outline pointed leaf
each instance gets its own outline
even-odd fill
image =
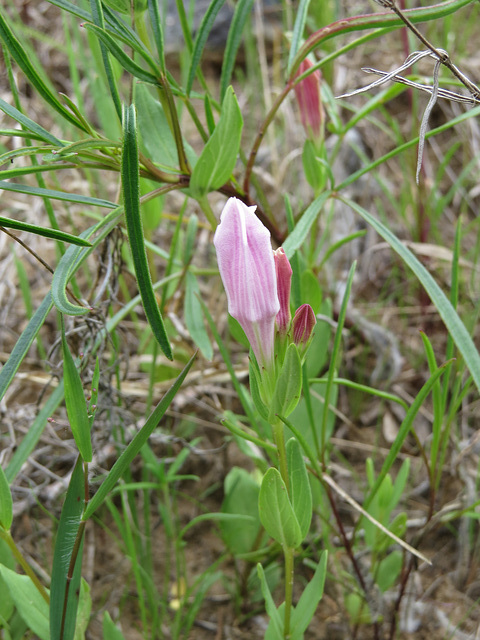
[[[257,570],[261,585],[261,589],[265,600],[265,607],[276,637],[280,640],[283,636],[283,627],[284,629],[283,621],[274,603],[265,575],[262,565],[258,562],[257,566]]]
[[[283,365],[277,380],[274,394],[270,411],[270,419],[272,420],[276,415],[286,417],[294,410],[297,405],[301,395],[302,379],[302,369],[301,362],[298,350],[295,344],[292,343],[288,346]]]
[[[244,26],[252,10],[253,0],[239,0],[236,5],[234,15],[231,22],[223,56],[220,84],[220,98],[222,102],[230,83],[236,57],[243,33]]]
[[[323,595],[324,586],[327,570],[328,551],[323,552],[312,579],[305,588],[292,615],[291,624],[291,632],[292,636],[301,637],[304,632],[307,628]]]
[[[13,502],[9,484],[2,467],[0,465],[0,526],[7,531],[9,531],[13,520]]]
[[[75,245],[84,246],[91,246],[91,243],[84,239],[59,230],[46,228],[36,225],[18,221],[0,216],[0,226],[24,231],[45,237],[59,240],[64,242],[68,242]]]
[[[265,474],[261,485],[259,497],[259,513],[261,521],[268,534],[284,547],[296,549],[301,543],[302,536],[299,524],[288,497],[287,489],[278,470],[274,468],[270,468]]]
[[[3,565],[0,565],[0,573],[6,584],[17,609],[21,617],[32,631],[42,640],[50,640],[49,625],[49,607],[29,577],[25,575],[20,575]]]
[[[124,197],[125,215],[127,228],[138,286],[147,319],[154,335],[164,354],[171,360],[173,359],[171,347],[165,329],[162,317],[154,293],[147,259],[140,212],[139,187],[139,165],[136,129],[135,107],[124,107],[123,116],[123,123],[124,139],[122,161],[122,184]]]
[[[291,438],[286,444],[287,464],[290,486],[290,497],[291,503],[301,530],[302,540],[305,538],[309,531],[312,517],[312,496],[310,484],[305,463],[299,443],[295,438]]]
[[[188,330],[193,340],[202,352],[204,356],[207,360],[211,360],[213,356],[213,349],[208,335],[205,326],[201,304],[199,300],[200,292],[196,276],[191,271],[187,271],[186,280],[185,303],[184,311],[185,317],[185,322]]]

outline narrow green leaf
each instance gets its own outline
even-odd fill
[[[75,626],[79,596],[79,589],[81,574],[82,554],[79,548],[72,579],[68,587],[68,596],[67,592],[67,579],[73,551],[80,525],[85,496],[85,485],[84,470],[81,458],[79,457],[72,474],[62,510],[56,537],[52,570],[50,600],[50,620],[51,640],[72,640],[75,632]],[[63,629],[61,623],[64,617]],[[65,597],[68,598],[65,606]]]
[[[354,202],[346,198],[339,198],[355,211],[369,224],[374,228],[404,261],[413,272],[428,294],[463,357],[466,364],[478,389],[480,390],[480,355],[468,331],[447,297],[428,271],[403,243],[377,219],[364,209]]]
[[[308,235],[313,224],[320,213],[323,206],[332,193],[329,191],[325,191],[312,202],[305,211],[300,219],[297,223],[293,232],[291,232],[283,245],[284,250],[290,260],[291,259],[296,250],[302,246],[305,240]]]
[[[13,192],[24,193],[28,195],[32,195],[70,202],[88,205],[89,206],[98,206],[112,209],[118,206],[114,203],[106,200],[70,193],[26,185],[18,184],[0,180],[0,189]]]
[[[11,383],[21,363],[27,354],[30,348],[53,305],[50,291],[45,297],[17,341],[7,361],[0,371],[0,400],[2,399]]]
[[[27,223],[0,216],[0,226],[24,231],[45,237],[54,239],[80,246],[91,246],[91,243],[84,239],[65,232],[53,229],[50,229]]]
[[[151,73],[145,70],[133,61],[115,41],[111,35],[104,30],[91,23],[85,23],[84,27],[93,32],[112,54],[126,71],[144,82],[152,84],[157,84],[157,77]]]
[[[139,189],[139,167],[136,128],[135,108],[132,104],[129,108],[124,105],[123,120],[124,138],[122,160],[122,182],[126,222],[133,260],[139,291],[141,295],[145,313],[153,333],[164,354],[172,361],[173,356],[160,311],[154,293],[147,259],[140,212]]]
[[[226,183],[234,170],[239,150],[243,124],[242,116],[233,88],[229,87],[224,99],[220,118],[212,135],[206,144],[193,170],[190,182],[190,191],[195,198],[201,198],[211,191],[217,189]]]
[[[213,356],[213,349],[205,327],[201,303],[199,301],[200,291],[196,277],[191,271],[187,271],[186,280],[186,285],[184,311],[186,325],[192,339],[202,352],[204,356],[207,360],[211,360]]]
[[[310,0],[300,0],[299,4],[296,10],[296,15],[294,27],[291,40],[287,68],[287,76],[289,76],[297,53],[300,47],[302,40],[310,2]]]
[[[289,478],[290,492],[290,500],[298,522],[303,540],[307,535],[309,531],[312,517],[312,495],[306,467],[302,452],[299,443],[295,438],[290,438],[286,445],[287,465]]]
[[[223,56],[220,84],[220,98],[222,102],[230,83],[236,57],[241,40],[246,21],[251,12],[253,4],[253,0],[239,0],[236,5],[234,15],[230,25],[227,39]]]
[[[307,628],[323,595],[325,581],[327,573],[327,569],[328,551],[323,551],[313,577],[304,590],[292,614],[291,623],[291,633],[292,637],[302,637],[302,635]]]
[[[106,45],[100,40],[100,48],[106,76],[111,96],[119,119],[121,119],[121,103],[118,90],[114,76]],[[104,20],[101,0],[90,0],[91,13],[96,26],[101,29],[104,29]]]
[[[201,22],[196,36],[192,55],[192,59],[187,81],[186,90],[188,96],[190,94],[202,53],[217,14],[225,2],[225,0],[212,0]]]
[[[166,73],[166,70],[164,54],[164,39],[163,34],[162,21],[157,0],[148,0],[148,9],[150,18],[150,22],[157,51],[158,60],[163,73]]]
[[[49,89],[33,66],[27,54],[20,43],[11,30],[6,21],[4,12],[0,12],[0,36],[10,53],[29,81],[46,102],[51,106],[66,120],[77,127],[83,130],[81,123],[65,108],[54,94]]]
[[[49,607],[31,580],[27,575],[21,575],[3,565],[0,564],[0,573],[3,578],[14,601],[17,609],[21,617],[32,631],[42,640],[50,640],[49,625]]]
[[[38,124],[33,121],[15,108],[0,98],[0,109],[6,114],[15,120],[29,131],[35,134],[39,138],[49,143],[59,147],[63,146],[62,142],[52,134]]]
[[[92,449],[90,433],[90,426],[87,409],[86,400],[80,376],[70,351],[65,336],[64,327],[62,324],[62,348],[64,364],[64,386],[66,409],[72,433],[79,451],[84,461],[89,462],[92,460]]]
[[[280,639],[283,638],[283,627],[284,629],[283,621],[276,607],[271,594],[265,575],[262,565],[258,562],[257,566],[257,570],[261,586],[262,593],[265,600],[265,607],[275,633],[276,638]]]
[[[168,408],[179,389],[192,365],[196,356],[195,354],[189,361],[178,377],[149,417],[145,424],[130,443],[115,463],[97,492],[88,504],[82,519],[86,520],[92,516],[108,495],[124,472],[129,466],[156,427]]]
[[[108,611],[104,612],[102,628],[103,632],[103,640],[125,640],[124,636],[118,627],[113,622]]]
[[[269,535],[284,547],[295,549],[302,543],[302,535],[299,524],[289,499],[287,490],[279,471],[275,468],[269,468],[263,478],[259,495],[259,513],[262,524]]]
[[[0,465],[0,526],[7,531],[9,531],[13,520],[13,502],[9,484],[2,467]]]

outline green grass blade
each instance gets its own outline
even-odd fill
[[[13,502],[10,487],[7,479],[2,467],[0,465],[0,526],[6,531],[10,530],[13,519]]]
[[[290,233],[283,245],[284,250],[290,260],[297,249],[302,246],[323,206],[331,194],[331,192],[326,191],[319,196],[309,205],[296,225],[294,231]]]
[[[96,25],[91,23],[85,23],[85,28],[94,33],[98,38],[107,48],[118,61],[125,70],[132,75],[145,82],[152,84],[157,84],[157,77],[145,70],[133,61],[123,50],[106,30],[100,28]]]
[[[106,46],[101,40],[99,43],[106,76],[108,85],[118,118],[121,119],[121,103],[120,98]],[[103,30],[104,28],[104,17],[100,0],[90,0],[90,4],[92,13],[93,20],[96,26]]]
[[[12,57],[23,72],[28,80],[47,103],[51,106],[66,120],[75,126],[83,130],[83,126],[61,103],[55,95],[49,89],[33,66],[27,54],[20,43],[11,30],[6,21],[4,13],[0,12],[0,37],[9,51]]]
[[[65,335],[64,325],[62,320],[62,345],[63,359],[65,400],[68,418],[74,439],[80,453],[84,461],[89,462],[92,460],[92,449],[90,433],[90,423],[87,410],[87,405],[84,391],[80,376],[67,343]]]
[[[428,271],[403,243],[388,229],[378,220],[364,209],[354,202],[341,196],[339,199],[356,211],[367,223],[373,227],[402,259],[415,275],[425,289],[452,337],[467,366],[478,389],[480,390],[480,357],[473,341],[465,326],[447,297]]]
[[[52,134],[39,125],[12,106],[0,98],[0,109],[7,115],[15,120],[29,131],[35,134],[36,137],[49,143],[59,147],[63,146],[62,142]]]
[[[220,100],[223,101],[225,94],[230,83],[235,61],[242,37],[244,27],[252,8],[253,0],[239,0],[236,6],[233,18],[229,30],[227,40],[223,57],[220,84]]]
[[[62,231],[42,227],[28,223],[18,221],[0,216],[0,226],[29,232],[44,237],[63,241],[74,245],[78,245],[83,247],[87,246],[91,246],[91,243],[84,239]]]
[[[17,341],[7,361],[0,371],[0,400],[1,400],[12,381],[21,363],[28,352],[31,346],[53,305],[50,291],[45,297],[42,302]]]
[[[92,516],[108,495],[124,472],[129,466],[140,450],[147,441],[153,431],[157,426],[177,393],[194,361],[196,354],[194,354],[168,391],[149,417],[145,424],[130,443],[122,454],[117,460],[104,481],[94,496],[90,501],[83,515],[83,520],[86,520]]]
[[[82,549],[78,549],[73,578],[67,587],[67,580],[70,563],[81,521],[81,515],[84,507],[85,493],[85,486],[84,471],[81,459],[79,456],[72,474],[62,510],[56,538],[52,568],[50,599],[50,640],[70,640],[74,637],[81,575]],[[67,601],[65,601],[68,589]]]
[[[164,54],[164,41],[162,23],[161,17],[158,4],[158,0],[148,0],[148,9],[150,18],[150,22],[157,51],[158,59],[160,67],[163,73],[166,73],[166,70]]]
[[[0,189],[3,190],[38,196],[44,198],[48,198],[91,206],[98,206],[112,209],[118,206],[114,203],[107,200],[70,193],[26,185],[0,180]]]
[[[195,39],[190,69],[186,86],[186,92],[188,96],[191,91],[202,53],[217,14],[225,2],[225,0],[213,0],[210,4],[202,20]]]
[[[151,327],[152,331],[164,354],[171,360],[173,359],[172,351],[153,289],[146,252],[141,217],[139,195],[139,166],[136,127],[135,108],[133,104],[129,107],[124,106],[123,121],[124,139],[122,161],[122,183],[124,199],[126,225],[130,243],[136,277],[146,316]]]
[[[297,53],[302,41],[306,21],[308,13],[308,8],[311,0],[301,0],[296,11],[296,17],[293,31],[290,46],[287,69],[287,76],[289,76]]]

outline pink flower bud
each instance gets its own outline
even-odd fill
[[[316,318],[312,307],[308,304],[304,304],[299,307],[295,313],[292,324],[293,332],[293,341],[301,350],[307,348],[310,339],[314,328],[316,324]]]
[[[276,321],[279,334],[283,337],[288,331],[291,319],[290,306],[290,295],[292,272],[291,266],[282,246],[274,252],[274,256],[277,285],[277,291],[280,307],[279,313],[277,314]]]
[[[269,232],[255,214],[255,207],[248,207],[237,198],[230,198],[224,208],[214,238],[220,274],[227,294],[229,312],[241,325],[253,350],[260,368],[271,369],[273,365],[274,351],[274,329],[275,319],[280,307],[277,292],[276,277],[274,259]]]
[[[324,133],[323,129],[324,115],[320,92],[321,80],[321,75],[318,69],[305,78],[294,87],[297,100],[299,106],[302,123],[306,133],[307,137],[316,143],[320,143],[323,141]],[[302,61],[297,72],[297,78],[314,65],[308,58]]]

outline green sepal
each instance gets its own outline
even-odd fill
[[[261,376],[258,365],[252,351],[251,353],[249,363],[249,370],[250,390],[253,402],[260,415],[264,420],[268,421],[269,417],[269,412],[267,407],[263,401],[260,390],[262,385]]]
[[[290,489],[290,500],[298,522],[303,540],[307,535],[310,527],[312,516],[312,496],[310,484],[305,463],[299,443],[295,438],[291,438],[286,445],[287,464]]]

